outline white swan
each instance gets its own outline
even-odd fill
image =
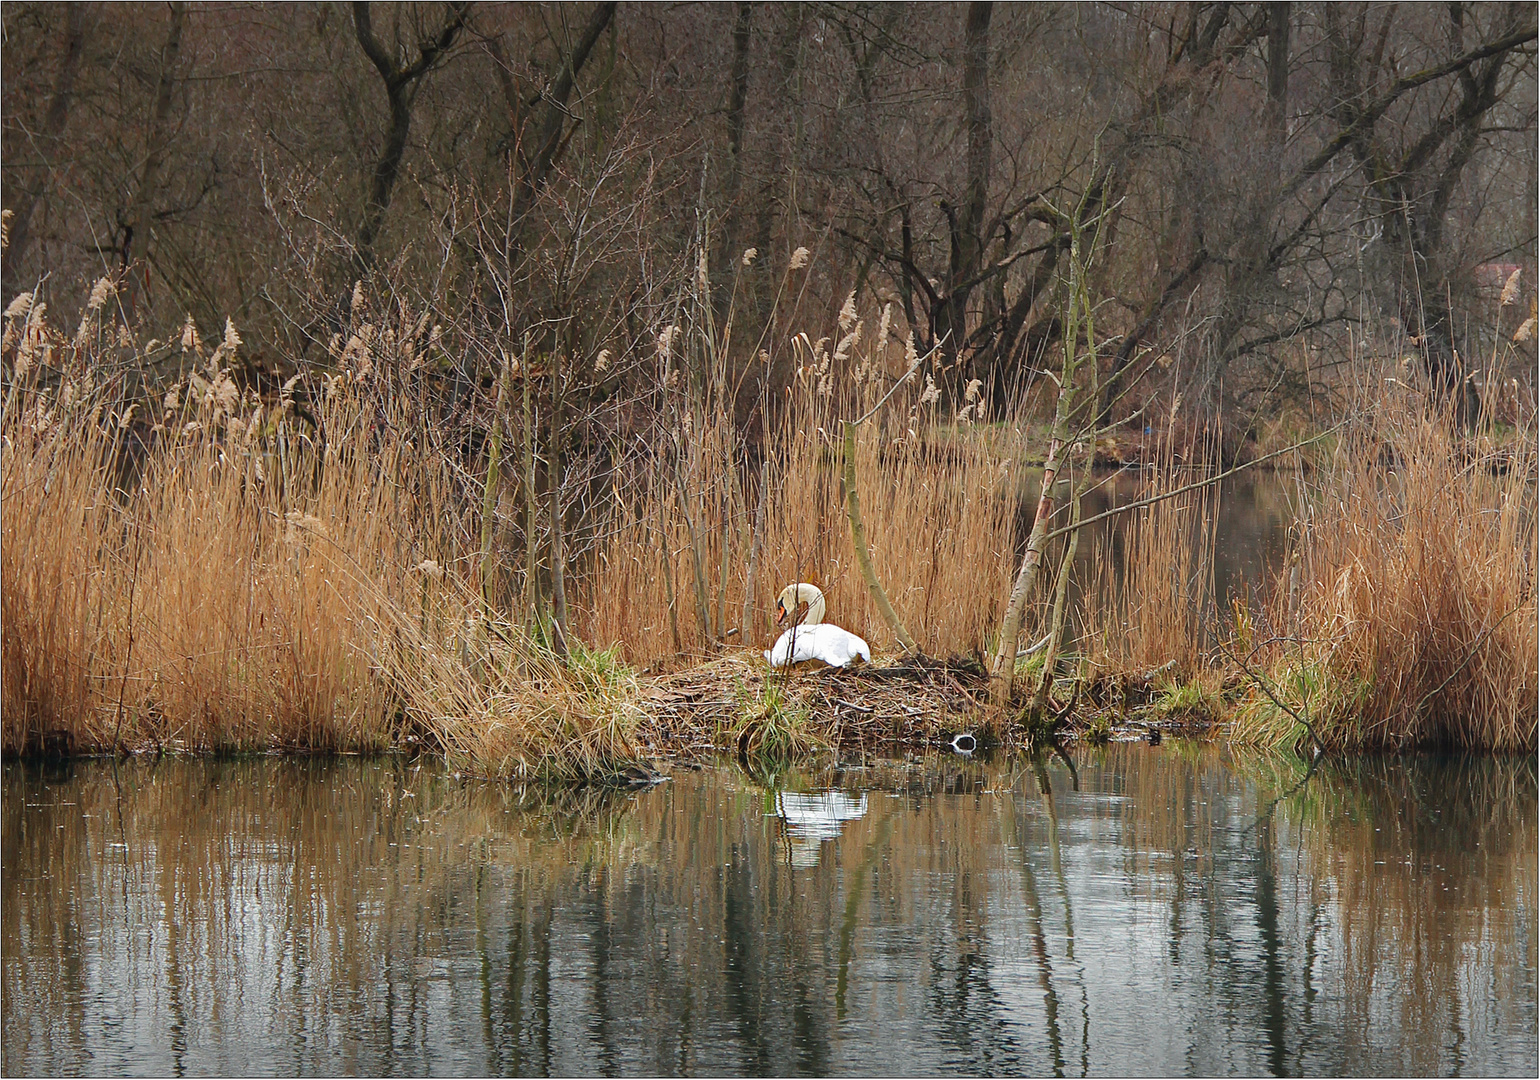
[[[868,663],[872,661],[869,646],[862,638],[835,625],[821,623],[826,609],[822,591],[807,582],[785,587],[777,601],[777,623],[794,616],[799,604],[806,602],[809,610],[800,625],[794,624],[779,637],[772,649],[763,653],[771,667],[782,667],[790,663],[818,660],[831,666],[844,667],[858,656]]]

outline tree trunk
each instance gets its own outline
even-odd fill
[[[1042,668],[1031,711],[1041,716],[1049,704],[1054,672],[1062,637],[1068,588],[1078,547],[1080,530],[1074,527],[1068,536],[1056,584],[1048,641],[1045,650]],[[1081,518],[1081,502],[1084,486],[1083,481],[1072,497],[1071,526],[1078,526]],[[1088,478],[1091,473],[1088,469],[1083,471]]]
[[[541,92],[529,106],[543,102],[545,107],[532,143],[533,152],[526,152],[526,139],[522,130],[514,131],[512,141],[520,164],[512,218],[517,223],[532,209],[565,145],[562,135],[570,113],[567,103],[576,85],[576,80],[599,37],[610,25],[617,5],[613,1],[596,5],[582,34],[549,87]],[[511,79],[502,79],[510,115],[515,123],[521,123],[527,114],[525,104],[518,99]],[[506,60],[501,56],[501,39],[496,39],[491,43],[496,61],[506,68]],[[522,250],[515,242],[507,253],[510,266],[517,263]]]
[[[412,118],[412,108],[421,81],[453,44],[464,26],[470,8],[465,3],[453,4],[442,28],[434,39],[420,45],[418,57],[404,68],[374,34],[370,6],[367,0],[359,0],[353,4],[355,35],[364,52],[381,76],[387,96],[390,118],[382,151],[373,171],[363,219],[356,237],[353,264],[354,273],[361,277],[373,267],[374,246],[383,223],[404,156]]]
[[[39,174],[31,186],[23,187],[10,224],[3,264],[5,279],[2,290],[6,302],[21,289],[14,268],[21,263],[30,240],[32,216],[50,187],[57,149],[62,143],[85,39],[85,4],[67,4],[60,67],[38,142],[46,156]]]
[[[1291,30],[1291,5],[1287,2],[1270,2],[1268,7],[1267,54],[1268,92],[1268,123],[1275,144],[1281,145],[1286,134],[1290,42]]]
[[[994,705],[1003,706],[1009,702],[1016,661],[1016,655],[1028,597],[1035,586],[1039,573],[1048,522],[1052,515],[1054,502],[1052,492],[1060,465],[1059,456],[1064,450],[1062,442],[1055,436],[1045,466],[1040,497],[1024,557],[1015,579],[1002,624],[995,658],[991,668],[990,697]],[[1061,389],[1061,401],[1065,392]]]
[[[956,360],[967,339],[967,307],[972,288],[968,283],[978,276],[982,264],[984,245],[983,228],[989,188],[992,154],[992,123],[989,74],[989,30],[993,5],[986,0],[975,0],[966,10],[963,64],[963,99],[967,137],[967,175],[962,206],[955,209],[942,204],[949,220],[951,258],[946,292],[933,315],[933,334],[949,364]]]
[[[1451,197],[1476,150],[1488,115],[1498,100],[1501,75],[1509,55],[1535,39],[1537,29],[1525,18],[1534,8],[1514,5],[1496,39],[1468,50],[1464,42],[1464,7],[1456,2],[1448,6],[1451,60],[1396,81],[1376,97],[1361,86],[1361,27],[1347,28],[1331,4],[1322,11],[1330,62],[1332,117],[1341,129],[1285,189],[1288,194],[1345,148],[1350,151],[1365,179],[1381,234],[1370,247],[1366,261],[1377,283],[1381,311],[1400,320],[1408,335],[1421,341],[1425,366],[1434,390],[1464,427],[1479,413],[1479,400],[1454,347],[1454,318],[1448,301],[1451,267],[1447,266],[1443,231]],[[1423,131],[1400,131],[1402,149],[1392,149],[1379,124],[1397,98],[1416,87],[1453,74],[1461,91],[1428,120]],[[1393,12],[1387,11],[1375,55],[1375,68]],[[1438,155],[1452,143],[1441,165]]]
[[[727,110],[727,157],[723,179],[722,203],[723,209],[721,234],[714,248],[712,279],[715,287],[713,299],[718,320],[725,322],[732,289],[732,269],[741,255],[742,213],[738,205],[742,183],[742,161],[745,118],[750,67],[749,63],[753,8],[753,3],[741,2],[736,5],[736,15],[732,37],[733,47],[731,86]]]
[[[121,252],[122,265],[126,269],[134,259],[133,244],[138,238],[142,251],[148,251],[150,209],[158,190],[160,174],[168,144],[166,135],[175,80],[175,69],[186,17],[186,4],[179,2],[169,3],[170,21],[160,53],[158,82],[146,142],[144,168],[123,225]],[[131,314],[143,287],[144,281],[134,278],[124,299],[125,307]]]
[[[753,202],[757,210],[753,235],[757,246],[763,251],[768,251],[772,239],[777,208],[786,208],[785,212],[793,213],[794,204],[785,185],[794,181],[799,162],[796,152],[797,132],[794,128],[770,139],[771,158]],[[775,69],[771,92],[783,105],[782,116],[795,126],[801,116],[798,67],[805,11],[800,3],[789,3],[771,9],[784,19],[775,37]],[[770,314],[766,308],[760,312],[762,317]]]

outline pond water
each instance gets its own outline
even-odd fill
[[[1255,468],[1223,480],[1208,489],[1182,497],[1181,504],[1190,507],[1189,541],[1197,552],[1212,552],[1212,578],[1201,591],[1207,602],[1225,603],[1231,595],[1255,596],[1267,592],[1284,563],[1291,525],[1295,522],[1300,476],[1294,472]],[[1127,561],[1131,531],[1140,513],[1131,511],[1089,526],[1078,549],[1070,595],[1077,597],[1106,586],[1100,575],[1107,569],[1121,582]],[[1152,470],[1126,468],[1100,471],[1082,500],[1082,513],[1085,519],[1150,496],[1158,479]],[[1018,491],[1015,526],[1018,559],[1030,535],[1040,495],[1041,470],[1028,470]],[[1054,527],[1067,523],[1068,482],[1055,489],[1059,501]],[[1204,474],[1195,469],[1179,473],[1175,484],[1198,482]]]
[[[1537,1073],[1537,787],[1535,759],[1380,757],[1325,762],[1309,776],[1298,762],[1167,739],[1160,747],[1126,743],[1041,759],[914,758],[753,778],[730,765],[685,770],[647,792],[544,794],[451,776],[429,762],[356,758],[3,765],[0,1040],[5,1074],[1366,1074]]]
[[[1298,473],[1255,468],[1214,484],[1210,506],[1213,517],[1213,596],[1222,602],[1230,595],[1262,590],[1283,565],[1290,526],[1296,519]],[[1150,495],[1153,478],[1147,470],[1124,469],[1102,473],[1084,498],[1082,512],[1085,518]],[[1091,529],[1077,556],[1081,580],[1090,580],[1099,545],[1121,571],[1132,517],[1125,513]],[[1029,482],[1030,498],[1021,500],[1026,514],[1034,514],[1041,481]],[[1030,532],[1032,518],[1018,515],[1018,536],[1025,538]],[[1178,483],[1194,483],[1204,475],[1196,470],[1180,477]],[[1186,499],[1197,501],[1202,495],[1195,493]],[[1196,523],[1202,516],[1194,514],[1196,540]]]

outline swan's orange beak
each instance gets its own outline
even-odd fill
[[[776,606],[776,621],[778,625],[785,622],[787,615],[786,610],[782,601],[778,599]]]

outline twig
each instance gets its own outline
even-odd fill
[[[981,707],[973,697],[962,685],[948,669],[942,666],[939,670],[968,703],[972,709],[977,710]]]
[[[130,593],[127,611],[128,635],[123,673],[117,703],[117,712],[113,743],[115,751],[121,749],[120,735],[124,712],[124,698],[126,691],[126,683],[131,665],[132,652],[134,643],[134,624],[133,613],[137,582],[137,575],[142,549],[142,533],[139,521],[135,519],[135,560],[131,578]]]
[[[1239,665],[1248,678],[1263,691],[1271,701],[1305,727],[1321,753],[1327,753],[1327,747],[1307,718],[1284,702],[1277,696],[1264,678],[1251,670],[1249,666],[1227,647],[1222,643],[1218,646],[1232,661]]]
[[[1050,633],[1046,634],[1038,641],[1030,645],[1025,649],[1018,652],[1016,657],[1019,659],[1026,656],[1032,655],[1046,647],[1052,636],[1051,630]]]
[[[895,381],[893,385],[876,404],[858,419],[852,422],[854,426],[859,427],[879,411],[896,392],[902,386],[917,372],[924,358],[919,358]]]

